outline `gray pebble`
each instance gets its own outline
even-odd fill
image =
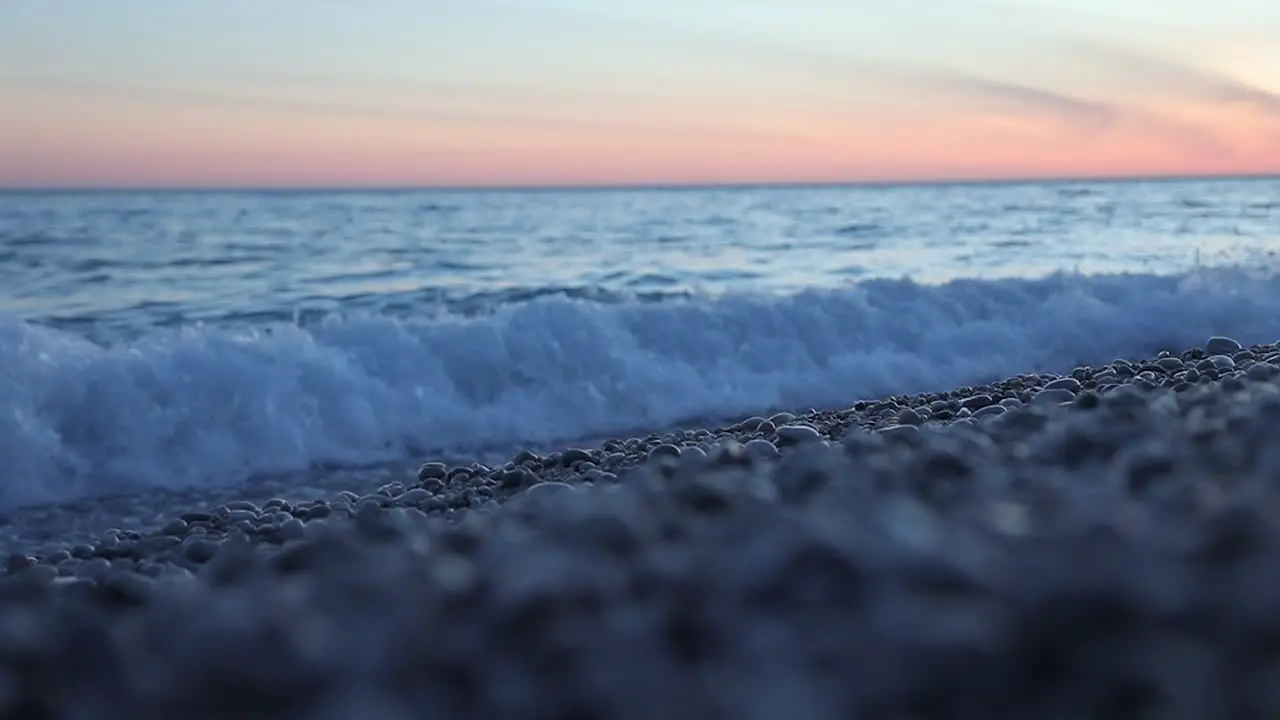
[[[566,467],[572,467],[578,463],[584,463],[593,462],[593,456],[591,452],[587,450],[579,448],[569,448],[562,453],[561,460],[561,464]]]
[[[417,475],[418,481],[424,481],[430,479],[437,479],[444,478],[448,470],[447,464],[441,462],[427,462],[420,466]]]
[[[1214,369],[1220,370],[1231,370],[1235,368],[1235,363],[1230,356],[1223,355],[1212,355],[1206,360]]]
[[[75,571],[75,577],[79,579],[97,581],[104,577],[111,569],[111,562],[101,557],[96,557],[83,561]]]
[[[214,558],[218,554],[219,546],[217,542],[196,536],[189,536],[182,544],[182,557],[197,563],[204,563]]]
[[[1276,377],[1280,372],[1280,368],[1264,363],[1258,363],[1249,367],[1246,371],[1246,377],[1251,380],[1257,382],[1264,382],[1269,381]]]
[[[306,533],[305,523],[295,517],[287,520],[279,524],[278,529],[280,536],[284,541],[301,539]]]
[[[989,394],[976,394],[968,397],[961,401],[961,408],[970,410],[971,412],[975,412],[980,409],[991,405],[996,402]]]
[[[768,421],[776,427],[787,425],[792,423],[796,420],[796,416],[794,414],[787,412],[779,412],[768,418]]]
[[[429,499],[432,495],[427,490],[420,488],[414,488],[400,495],[394,499],[394,502],[399,505],[414,506],[419,505]]]
[[[1210,355],[1231,355],[1241,350],[1242,346],[1239,342],[1229,337],[1215,336],[1208,341],[1205,346],[1205,351]]]
[[[780,453],[776,446],[770,441],[760,438],[749,440],[742,448],[748,456],[765,459],[777,457]]]
[[[8,557],[6,565],[6,571],[10,574],[16,574],[36,564],[35,560],[27,555],[20,553],[13,553]]]
[[[180,518],[175,518],[167,523],[160,531],[160,534],[174,536],[185,536],[189,529],[188,522]]]
[[[573,486],[562,482],[547,481],[535,484],[524,491],[523,496],[526,500],[533,502],[543,502],[554,501],[562,497],[574,494],[577,492]]]
[[[913,425],[888,425],[877,430],[877,432],[887,438],[901,439],[918,437],[920,433],[919,428]]]
[[[169,549],[177,546],[181,544],[182,540],[174,535],[159,535],[152,537],[143,539],[137,542],[136,547],[136,551],[143,556],[155,556]]]
[[[821,436],[817,429],[810,425],[804,424],[792,424],[777,427],[775,434],[779,441],[785,444],[792,445],[819,440]]]
[[[105,575],[100,581],[104,591],[109,592],[116,602],[120,602],[137,605],[143,603],[150,597],[153,586],[153,581],[143,574],[127,571],[114,571]]]
[[[682,462],[700,462],[708,460],[708,455],[702,448],[695,445],[683,447],[680,452],[680,458]]]
[[[904,408],[897,414],[897,423],[900,425],[923,425],[924,419],[918,411],[912,408]]]
[[[258,519],[259,515],[257,511],[245,509],[231,509],[224,514],[227,521],[233,524],[243,522],[251,522]]]
[[[1075,397],[1075,393],[1069,390],[1060,388],[1056,389],[1042,389],[1033,396],[1033,402],[1042,405],[1062,403],[1072,401]]]
[[[647,455],[648,462],[655,462],[659,461],[663,458],[678,458],[680,454],[680,449],[675,445],[668,443],[660,443],[652,448]]]
[[[60,576],[58,569],[49,565],[37,564],[20,571],[19,576],[24,580],[37,585],[47,585],[51,583]]]
[[[1073,395],[1081,391],[1082,387],[1081,383],[1074,378],[1068,377],[1064,377],[1051,381],[1045,385],[1041,392],[1048,391],[1062,390],[1070,392]]]

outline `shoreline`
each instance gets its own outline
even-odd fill
[[[0,583],[0,668],[16,678],[0,709],[57,714],[91,706],[101,718],[198,717],[619,717],[1269,717],[1280,712],[1267,640],[1275,634],[1280,556],[1280,343],[1245,349],[1217,337],[1184,353],[1080,368],[1063,376],[1022,375],[985,386],[862,402],[843,410],[749,418],[724,428],[687,429],[538,454],[526,450],[493,467],[427,461],[413,477],[363,496],[347,492],[319,501],[232,501],[212,511],[183,511],[156,533],[122,533],[45,556],[10,555]]]
[[[1200,355],[1192,364],[1202,363],[1210,354],[1202,347],[1145,358],[1117,358],[1109,363],[1079,366],[1070,373],[1024,373],[987,383],[935,391],[861,400],[844,407],[798,410],[770,409],[756,414],[718,420],[686,420],[660,429],[545,443],[509,444],[439,452],[417,459],[407,458],[363,465],[322,467],[250,477],[241,483],[190,488],[153,487],[71,500],[15,506],[0,512],[0,553],[39,556],[102,539],[113,529],[145,537],[156,535],[165,525],[186,512],[216,513],[229,504],[261,504],[282,499],[291,504],[333,500],[343,494],[367,498],[397,488],[401,493],[423,483],[418,469],[425,464],[444,464],[446,477],[461,468],[481,468],[485,474],[522,464],[513,460],[522,456],[551,459],[547,481],[594,484],[597,479],[558,465],[557,458],[570,451],[613,457],[601,470],[612,477],[643,467],[637,448],[647,454],[657,444],[674,445],[690,441],[705,454],[715,454],[717,444],[731,439],[748,446],[754,440],[785,446],[810,439],[804,430],[782,430],[794,439],[780,439],[776,428],[790,424],[810,427],[817,431],[812,439],[838,444],[847,431],[856,428],[871,432],[912,433],[911,428],[941,428],[960,422],[965,427],[1019,407],[1072,402],[1077,392],[1095,392],[1099,385],[1094,375],[1110,374],[1103,391],[1145,380],[1142,372],[1161,371],[1160,360]],[[1217,338],[1231,354],[1252,353],[1260,360],[1270,357],[1280,376],[1280,343],[1246,346],[1225,338]],[[1114,369],[1119,362],[1135,368],[1129,377],[1115,376]],[[758,443],[754,447],[767,459],[777,459],[778,453]],[[1171,374],[1163,378],[1163,387],[1171,388],[1178,383]],[[1038,399],[1034,395],[1047,386],[1050,391]],[[466,511],[472,506],[447,508]],[[1161,386],[1147,381],[1150,390]],[[513,493],[502,493],[500,503]]]

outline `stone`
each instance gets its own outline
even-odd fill
[[[1204,348],[1205,352],[1211,356],[1218,355],[1231,355],[1242,350],[1242,345],[1237,341],[1228,337],[1216,336],[1209,339]]]

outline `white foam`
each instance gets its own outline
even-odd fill
[[[832,406],[886,394],[946,388],[1032,370],[1067,370],[1075,364],[1196,344],[1217,333],[1254,343],[1280,340],[1280,279],[1273,275],[1218,268],[1185,275],[1054,276],[1028,280],[968,280],[933,286],[877,279],[843,290],[811,291],[784,297],[743,295],[653,303],[607,304],[548,297],[502,309],[491,317],[410,322],[378,317],[336,319],[309,329],[281,325],[249,335],[197,328],[106,348],[10,317],[0,317],[0,505],[62,500],[138,485],[182,486],[239,480],[252,473],[299,469],[315,462],[365,462],[404,456],[419,447],[444,448],[512,442],[544,442],[665,425],[693,417],[727,417],[778,407]]]

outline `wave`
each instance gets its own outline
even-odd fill
[[[739,294],[674,298],[661,302],[598,302],[561,296],[536,297],[485,316],[408,320],[382,316],[334,317],[305,328],[281,322],[248,332],[197,326],[106,346],[9,316],[0,316],[0,445],[5,460],[0,505],[61,501],[142,486],[180,487],[240,481],[253,474],[304,469],[316,463],[364,463],[407,457],[438,449],[563,441],[663,426],[694,418],[728,418],[774,408],[834,407],[871,397],[954,387],[1027,371],[1065,371],[1077,364],[1194,345],[1217,333],[1247,342],[1272,342],[1280,337],[1280,275],[1239,269],[1206,269],[1182,275],[1056,275],[1035,279],[963,280],[930,286],[906,280],[868,280],[846,288],[807,291],[785,296]]]

